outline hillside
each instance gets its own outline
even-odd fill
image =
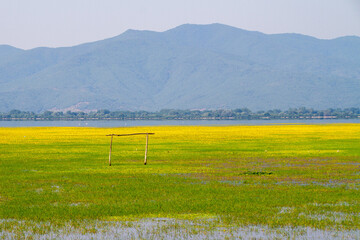
[[[16,109],[39,112],[46,110],[92,110],[99,109],[122,110],[157,110],[166,108],[193,109],[241,108],[246,107],[253,110],[284,109],[291,107],[312,107],[317,109],[355,107],[360,106],[360,37],[344,37],[331,40],[322,40],[298,34],[277,34],[269,35],[258,32],[252,32],[220,24],[202,25],[194,25],[186,24],[164,32],[157,32],[129,30],[118,36],[100,41],[66,48],[37,48],[29,50],[23,50],[4,45],[0,46],[0,112]]]

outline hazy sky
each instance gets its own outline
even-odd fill
[[[0,44],[7,44],[17,47],[27,49],[42,46],[54,47],[63,46],[69,46],[116,36],[128,29],[163,31],[185,23],[205,24],[214,23],[221,23],[249,30],[255,30],[267,33],[278,33],[291,32],[300,33],[326,39],[347,35],[355,35],[360,36],[360,0],[0,0]]]

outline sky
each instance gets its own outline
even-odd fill
[[[0,44],[5,44],[24,49],[29,49],[42,46],[51,47],[73,46],[78,44],[100,40],[119,35],[128,29],[164,31],[185,23],[202,24],[221,23],[248,30],[258,31],[269,34],[276,33],[298,33],[312,36],[323,39],[329,39],[349,35],[360,36],[360,0],[0,0]]]

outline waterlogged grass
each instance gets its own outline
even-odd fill
[[[53,224],[40,222],[7,220],[2,222],[4,231],[0,233],[0,238],[7,239],[102,239],[106,240],[111,239],[210,239],[298,239],[304,240],[313,239],[359,239],[359,232],[355,230],[328,230],[314,229],[307,227],[285,227],[273,228],[265,226],[235,226],[223,225],[218,221],[213,221],[199,220],[193,221],[178,219],[141,219],[136,221],[92,221],[70,222],[64,226],[60,227]]]
[[[0,220],[0,229],[5,233],[18,228],[16,223],[25,222],[31,225],[43,223],[45,232],[52,232],[54,225],[61,229],[69,225],[74,228],[77,222],[131,222],[135,224],[144,219],[174,219],[178,221],[213,221],[217,230],[261,226],[271,229],[313,229],[312,231],[335,229],[359,234],[360,224],[360,124],[334,124],[330,125],[298,125],[203,127],[143,127],[121,128],[0,128]],[[108,155],[110,139],[104,135],[112,133],[124,134],[135,132],[156,132],[149,139],[148,165],[143,165],[145,136],[114,137],[112,159],[112,167],[108,166]]]

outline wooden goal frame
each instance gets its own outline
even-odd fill
[[[144,165],[148,164],[147,163],[147,159],[148,145],[148,141],[149,135],[153,135],[156,133],[133,133],[129,134],[109,134],[105,136],[111,136],[110,146],[109,157],[109,166],[111,166],[111,159],[112,147],[113,137],[116,136],[125,136],[142,135],[146,135],[146,139],[145,154]]]

